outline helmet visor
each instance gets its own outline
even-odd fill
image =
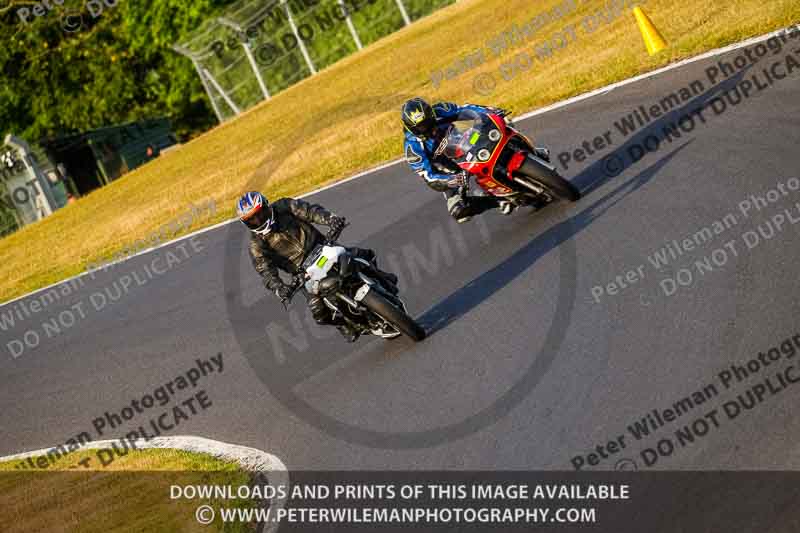
[[[435,126],[436,122],[435,118],[432,116],[428,116],[419,122],[419,123],[409,126],[411,133],[419,137],[427,137],[431,135]]]
[[[242,222],[251,230],[256,231],[254,230],[267,229],[267,225],[271,225],[271,209],[268,207],[259,207],[259,208],[242,219]]]

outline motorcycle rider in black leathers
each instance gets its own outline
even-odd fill
[[[251,232],[249,251],[254,268],[262,277],[265,288],[274,293],[285,302],[293,292],[291,284],[286,284],[278,273],[280,269],[294,276],[302,274],[301,266],[312,250],[319,244],[324,244],[340,233],[346,224],[345,218],[335,215],[321,206],[298,199],[285,198],[269,204],[264,196],[257,192],[248,192],[241,197],[237,204],[237,214]],[[348,342],[354,342],[359,335],[326,305],[320,297],[311,295],[303,290],[313,317],[319,325],[335,325]],[[378,277],[388,289],[397,294],[397,276],[377,269],[375,253],[371,249],[348,248],[350,253],[371,263]],[[316,224],[330,227],[330,231],[325,236],[316,228]]]

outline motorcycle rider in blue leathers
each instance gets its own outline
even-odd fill
[[[460,223],[468,221],[472,217],[490,209],[499,209],[501,213],[508,215],[514,210],[514,204],[492,196],[468,196],[468,174],[445,157],[434,157],[434,152],[441,141],[450,123],[456,120],[463,111],[498,114],[505,117],[510,113],[502,109],[468,104],[461,106],[446,102],[437,103],[432,106],[421,98],[413,98],[404,104],[401,111],[404,128],[404,155],[412,170],[422,177],[428,186],[444,194],[449,214]],[[545,148],[536,148],[536,155],[549,161],[549,151]]]

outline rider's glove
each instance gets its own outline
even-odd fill
[[[292,292],[292,288],[286,285],[282,285],[275,289],[276,296],[282,301],[287,300],[291,296]]]
[[[506,117],[511,115],[513,113],[509,110],[508,110],[501,108],[492,108],[492,109],[496,115],[497,114],[503,117]]]
[[[448,181],[448,185],[450,188],[457,189],[466,188],[468,185],[468,178],[466,172],[462,171],[452,176]]]
[[[346,220],[344,217],[334,216],[331,220],[329,225],[330,229],[327,235],[327,240],[333,240],[334,237],[338,236],[345,227],[346,225]]]

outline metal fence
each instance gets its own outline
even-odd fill
[[[456,0],[240,0],[215,18],[209,20],[180,43],[174,44],[173,49],[192,60],[208,95],[218,119],[222,121],[248,108],[385,36]]]

